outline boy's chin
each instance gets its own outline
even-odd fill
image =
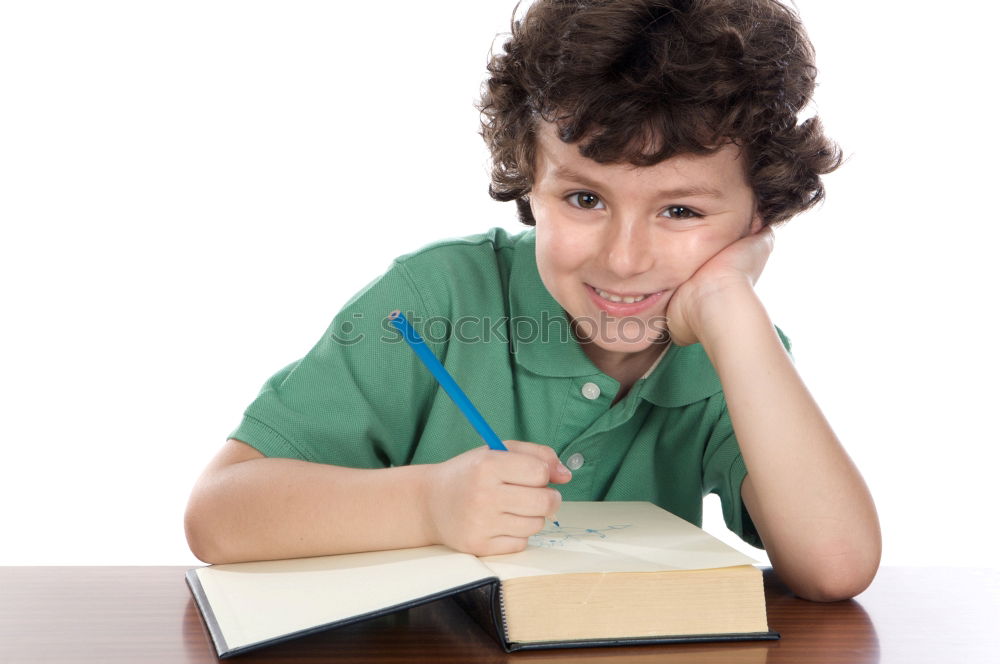
[[[614,343],[605,343],[591,342],[591,345],[603,352],[626,355],[632,355],[651,351],[654,345],[661,349],[663,345],[658,345],[651,342],[642,342],[626,343],[622,342]]]
[[[621,355],[629,355],[652,351],[663,347],[669,338],[665,331],[648,323],[635,320],[627,322],[619,320],[596,326],[592,320],[574,319],[574,332],[578,340],[590,353],[594,352]]]
[[[582,344],[589,346],[594,351],[619,355],[631,355],[662,350],[668,340],[666,336],[657,334],[655,330],[645,330],[643,335],[638,338],[630,337],[620,338],[606,334],[603,338],[599,335],[588,340],[581,340]]]

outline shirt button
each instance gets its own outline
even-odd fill
[[[574,453],[566,460],[566,465],[569,469],[573,471],[577,470],[583,466],[585,460],[583,455],[579,453]]]
[[[588,399],[591,400],[597,399],[601,393],[600,387],[596,384],[592,382],[586,382],[583,386],[581,391],[583,396]]]

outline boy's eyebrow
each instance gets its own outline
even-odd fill
[[[689,186],[683,186],[671,189],[664,189],[656,192],[658,196],[669,198],[677,198],[699,196],[718,198],[724,198],[724,194],[719,190],[709,186],[693,185]],[[596,189],[601,189],[600,183],[596,183],[585,176],[564,165],[556,167],[554,174],[556,178],[575,182]]]

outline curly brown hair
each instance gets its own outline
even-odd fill
[[[842,151],[826,137],[816,116],[799,123],[797,116],[810,99],[815,86],[814,50],[796,13],[776,0],[537,0],[520,20],[512,19],[511,36],[490,60],[479,108],[482,114],[482,134],[492,154],[491,196],[498,201],[516,200],[522,223],[535,225],[527,198],[534,176],[536,124],[539,118],[556,123],[561,141],[580,144],[581,155],[601,163],[629,163],[639,166],[653,165],[680,153],[709,154],[727,142],[735,142],[743,152],[759,212],[765,224],[783,221],[821,201],[825,192],[819,176],[834,170],[842,163]]]

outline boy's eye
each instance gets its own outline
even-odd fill
[[[670,206],[664,210],[664,216],[675,219],[687,219],[700,217],[701,215],[686,207],[682,206]]]
[[[575,207],[585,209],[597,209],[603,206],[599,197],[591,192],[577,192],[568,197],[569,203]]]

